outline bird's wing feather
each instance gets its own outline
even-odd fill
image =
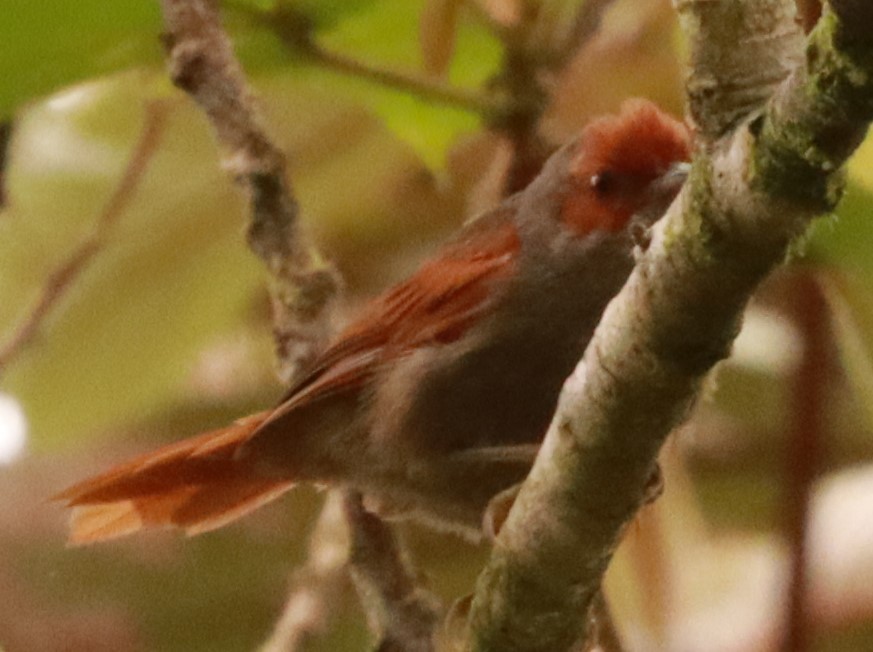
[[[276,410],[248,417],[231,426],[160,448],[71,487],[56,497],[75,508],[70,543],[81,544],[121,536],[146,527],[177,526],[193,534],[225,524],[269,501],[293,486],[291,478],[263,477],[257,467],[244,460],[242,453],[259,437],[277,430],[269,426],[290,412],[318,403],[327,397],[358,392],[384,363],[417,347],[450,342],[461,336],[479,317],[493,293],[491,284],[512,271],[518,240],[511,222],[507,220],[496,229],[472,227],[438,259],[425,265],[411,279],[375,299],[359,320],[349,326]],[[277,431],[285,437],[284,427]]]
[[[516,229],[504,210],[482,218],[464,230],[463,236],[444,249],[442,255],[424,264],[412,277],[371,301],[360,317],[341,332],[335,343],[318,358],[308,374],[288,392],[280,405],[264,425],[289,411],[329,396],[361,389],[382,365],[420,347],[447,344],[460,338],[482,315],[493,296],[494,283],[511,275],[520,245]]]

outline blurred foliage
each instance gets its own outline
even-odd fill
[[[27,313],[49,274],[88,232],[111,194],[140,131],[146,104],[157,99],[168,106],[168,121],[158,152],[110,239],[42,328],[39,338],[4,370],[1,388],[23,404],[29,423],[29,458],[0,471],[0,608],[0,642],[6,651],[75,649],[250,650],[263,641],[282,608],[289,575],[305,554],[305,536],[320,499],[306,488],[234,527],[191,540],[157,534],[94,549],[64,550],[61,513],[44,499],[72,481],[153,442],[180,438],[270,403],[281,390],[271,374],[271,342],[262,270],[243,244],[245,206],[218,163],[206,119],[162,74],[159,3],[130,0],[63,4],[9,0],[1,28],[0,117],[15,120],[5,179],[8,201],[0,216],[0,331],[8,334]],[[389,87],[298,55],[271,22],[277,9],[305,17],[319,46],[372,68],[490,98],[503,65],[505,28],[524,4],[542,8],[527,32],[532,53],[552,46],[574,15],[571,0],[235,0],[224,2],[228,29],[255,88],[270,131],[290,156],[292,181],[310,235],[341,270],[350,307],[406,272],[447,232],[495,197],[509,146],[474,110],[423,98],[414,85]],[[779,276],[762,289],[734,355],[713,381],[696,419],[668,444],[667,494],[622,548],[608,580],[617,618],[640,649],[683,640],[710,641],[708,630],[691,639],[711,609],[729,624],[747,568],[767,568],[754,581],[775,577],[784,557],[768,536],[779,528],[791,376],[801,343],[786,309],[792,300]],[[835,217],[820,221],[805,243],[803,263],[822,276],[843,371],[829,373],[826,473],[871,459],[873,303],[869,290],[873,276],[873,141],[868,141],[850,165],[849,187]],[[599,34],[569,60],[565,69],[542,75],[550,96],[539,129],[552,146],[569,137],[592,116],[615,108],[625,96],[647,95],[678,114],[682,106],[682,48],[670,2],[616,1]],[[405,532],[432,587],[449,602],[468,591],[487,550],[409,526]],[[870,631],[873,604],[850,604],[858,618],[816,622],[840,634],[822,638],[822,650],[848,649]],[[324,650],[364,650],[367,634],[353,597],[348,597]],[[781,616],[748,599],[748,628],[770,631]],[[755,599],[767,595],[767,587],[755,584]]]
[[[0,76],[4,81],[0,90],[0,117],[8,117],[23,105],[74,82],[144,64],[158,65],[162,58],[157,36],[160,31],[160,11],[158,3],[124,0],[108,3],[97,0],[83,0],[73,3],[32,2],[25,0],[7,0],[4,4],[4,20],[0,22],[0,40],[3,44],[3,55],[0,59]]]
[[[224,218],[228,205],[242,211],[242,204],[219,168],[198,165],[214,148],[204,124],[186,124],[177,113],[169,120],[163,146],[148,170],[139,193],[94,265],[84,274],[59,319],[51,323],[47,336],[15,365],[4,379],[5,387],[20,397],[28,414],[36,448],[62,444],[83,433],[94,433],[130,415],[144,415],[153,405],[177,397],[181,383],[202,347],[245,321],[262,278],[256,262],[239,245],[240,225]],[[3,261],[2,290],[5,305],[26,307],[56,261],[75,244],[99,212],[111,191],[140,128],[143,103],[155,81],[150,75],[139,74],[80,86],[29,112],[17,125],[8,180],[11,204],[5,215],[0,250]],[[21,308],[1,316],[6,328],[20,318]],[[76,410],[70,410],[71,388],[75,388]]]

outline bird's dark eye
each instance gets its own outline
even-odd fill
[[[589,181],[591,187],[594,192],[601,196],[609,195],[614,190],[616,183],[616,178],[615,174],[607,170],[603,170],[592,175]]]

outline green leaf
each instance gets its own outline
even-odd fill
[[[3,54],[0,58],[0,118],[5,118],[25,102],[45,95],[73,82],[133,66],[159,63],[162,55],[158,38],[161,28],[158,2],[138,0],[79,0],[75,2],[34,2],[27,0],[6,0],[3,7],[4,20],[0,21],[0,38]]]
[[[823,266],[834,266],[845,269],[849,269],[868,275],[873,273],[873,258],[870,254],[873,249],[873,192],[854,178],[849,181],[844,197],[838,207],[835,216],[821,219],[814,223],[805,246],[809,259]]]
[[[463,5],[463,0],[425,0],[420,19],[419,30],[420,47],[425,69],[431,75],[435,77],[442,77],[446,72],[453,56],[460,11]]]
[[[3,55],[0,59],[0,119],[8,117],[23,104],[79,81],[139,66],[160,66],[163,61],[163,51],[159,41],[162,25],[159,2],[135,0],[80,0],[76,2],[31,2],[27,0],[7,0],[3,7],[6,20],[0,21],[0,40],[3,44]],[[272,35],[262,30],[252,29],[251,21],[240,22],[239,12],[226,11],[224,15],[234,39],[234,43],[248,69],[256,71],[286,64],[281,47]],[[313,21],[317,29],[329,29],[348,16],[367,8],[375,0],[285,0],[286,4],[297,8]],[[277,0],[239,0],[225,3],[227,9],[243,6],[266,11],[277,5]]]
[[[477,130],[480,123],[479,115],[439,102],[424,100],[412,85],[401,89],[319,63],[305,66],[283,47],[266,21],[254,20],[252,15],[243,11],[227,11],[226,22],[234,40],[235,47],[248,73],[256,79],[283,76],[306,85],[315,92],[329,93],[334,103],[339,98],[367,107],[376,115],[432,169],[442,169],[446,153],[460,134]],[[316,21],[318,43],[327,49],[366,67],[398,72],[418,80],[428,80],[423,68],[418,30],[421,1],[399,3],[386,0],[376,0],[308,6],[308,2],[297,0],[288,4],[309,14],[317,6],[321,9],[310,16]],[[457,54],[451,62],[447,83],[470,90],[480,88],[498,69],[502,52],[500,44],[482,23],[465,16],[457,28]]]
[[[873,258],[870,254],[873,249],[873,137],[868,137],[853,157],[849,165],[849,180],[844,195],[836,211],[836,219],[823,219],[816,221],[808,237],[807,254],[811,260],[826,266],[833,266],[865,274],[873,274]]]
[[[443,167],[446,152],[460,134],[476,130],[480,123],[479,116],[469,111],[421,99],[413,88],[402,90],[387,88],[374,82],[317,69],[310,71],[310,80],[320,76],[320,84],[327,85],[371,108],[399,138],[410,145],[429,167],[439,169]],[[396,2],[381,0],[372,4],[367,11],[358,13],[339,24],[321,39],[326,47],[352,57],[368,65],[399,71],[414,77],[424,78],[421,50],[418,40],[418,23],[422,2]],[[449,70],[448,82],[459,87],[470,89],[478,88],[497,71],[501,54],[500,44],[484,26],[468,18],[460,23],[457,35],[456,55]]]

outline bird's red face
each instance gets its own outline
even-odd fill
[[[579,138],[580,148],[571,165],[571,188],[564,200],[561,217],[569,227],[581,235],[597,230],[620,231],[633,216],[653,203],[665,208],[681,187],[682,175],[675,173],[677,166],[690,159],[691,151],[689,132],[683,124],[667,116],[646,100],[634,100],[624,104],[620,114],[599,119],[586,126]]]

